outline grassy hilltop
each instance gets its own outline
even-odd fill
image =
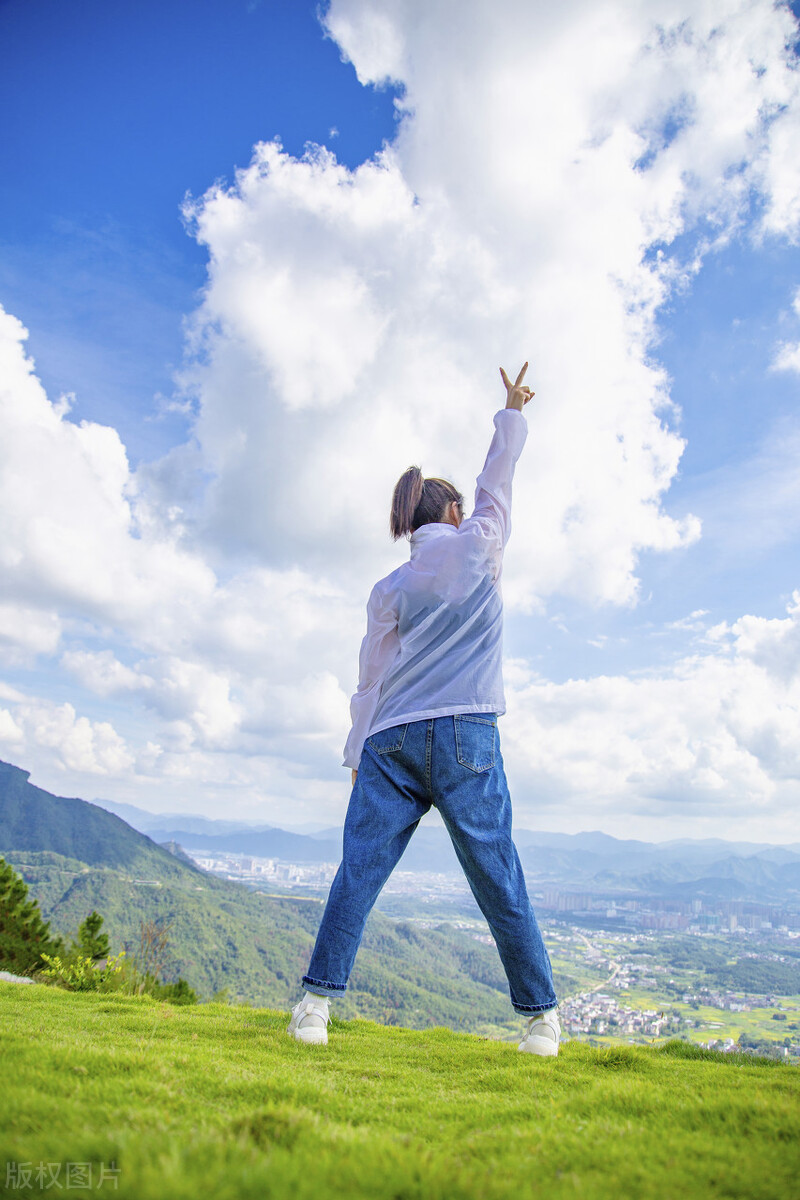
[[[330,1195],[377,1200],[492,1200],[503,1197],[663,1200],[722,1197],[762,1200],[797,1197],[800,1078],[797,1069],[763,1060],[718,1055],[674,1042],[658,1048],[593,1049],[572,1041],[555,1061],[519,1054],[508,1044],[444,1030],[385,1029],[365,1021],[334,1022],[328,1048],[300,1046],[286,1035],[284,1012],[215,1004],[178,1008],[148,999],[0,983],[3,1067],[0,1183],[11,1197],[42,1194],[34,1172],[43,1162],[45,1187],[59,1163],[63,1188],[69,1163],[93,1166],[92,1187],[69,1187],[70,1196],[111,1193],[137,1200],[208,1197],[218,1200],[308,1200]],[[19,1186],[19,1163],[34,1170],[30,1187]]]

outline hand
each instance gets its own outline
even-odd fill
[[[507,391],[507,399],[506,408],[514,408],[521,412],[524,406],[535,394],[529,387],[521,385],[529,364],[525,362],[514,384],[511,383],[504,369],[500,368],[501,376]]]
[[[353,768],[351,770],[351,786],[355,785],[357,774],[357,769]]]

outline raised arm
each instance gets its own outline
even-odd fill
[[[344,750],[344,765],[357,769],[366,736],[380,696],[381,686],[387,671],[399,649],[396,614],[384,604],[379,585],[375,585],[370,595],[367,606],[367,630],[361,645],[359,657],[359,680],[357,690],[352,697],[350,707],[352,726]]]
[[[493,545],[493,550],[501,555],[510,534],[511,488],[515,465],[527,437],[527,423],[521,411],[535,393],[521,384],[529,364],[525,363],[513,385],[502,367],[500,371],[508,395],[505,408],[494,415],[495,430],[483,469],[477,479],[474,510],[469,520],[479,525],[482,533]]]

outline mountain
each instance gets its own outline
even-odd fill
[[[21,873],[55,931],[70,934],[94,908],[102,914],[114,954],[122,948],[135,952],[142,920],[169,920],[169,956],[163,975],[167,981],[182,976],[204,999],[227,987],[231,1000],[284,1009],[297,1000],[322,910],[318,899],[270,896],[207,873],[168,852],[115,815],[80,799],[57,797],[31,784],[27,771],[0,762],[0,854]],[[409,1027],[440,1025],[481,1031],[515,1028],[505,980],[495,949],[447,925],[423,931],[373,912],[369,920],[348,992],[335,1006],[342,1017],[362,1016]],[[556,983],[564,995],[575,981],[560,976]]]
[[[166,830],[178,828],[200,834],[224,835],[244,831],[263,831],[274,827],[266,823],[257,823],[206,818],[198,815],[174,813],[157,814],[128,803],[96,799],[91,803],[120,817],[133,828],[149,835]]]
[[[299,863],[340,861],[341,853],[341,830],[336,828],[312,834],[299,834],[264,824],[220,820],[185,814],[154,814],[132,805],[102,800],[94,803],[116,814],[132,826],[160,843],[174,842],[190,849],[244,854],[268,858],[276,858]]]
[[[765,843],[729,842],[722,839],[680,839],[659,843],[617,838],[597,830],[571,834],[515,829],[514,835],[524,869],[534,886],[590,891],[634,891],[681,895],[693,893],[728,898],[750,898],[765,902],[783,902],[796,896],[800,843],[782,846]],[[131,823],[163,842],[169,839],[192,851],[238,853],[299,863],[338,862],[341,856],[341,829],[334,827],[303,834],[260,824],[221,821],[195,816],[158,815],[130,806],[101,802],[131,816]],[[399,864],[399,870],[461,876],[461,870],[445,830],[436,816],[420,824]]]
[[[0,853],[4,848],[35,852],[46,851],[79,860],[88,865],[120,869],[139,877],[154,872],[163,880],[176,880],[184,877],[186,871],[199,878],[203,873],[197,867],[178,864],[173,856],[146,836],[133,829],[120,818],[81,799],[57,797],[31,784],[28,772],[5,762],[0,762]]]
[[[243,854],[266,858],[275,858],[297,863],[339,862],[342,852],[341,839],[328,841],[275,829],[214,835],[193,832],[182,828],[173,828],[157,832],[158,839],[174,841],[189,849]]]

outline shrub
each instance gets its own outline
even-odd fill
[[[123,972],[125,950],[113,958],[109,958],[105,966],[99,970],[91,957],[77,953],[65,956],[42,953],[41,957],[47,965],[38,973],[70,991],[93,991],[114,990],[115,979]]]
[[[157,999],[165,1000],[173,1004],[182,1005],[195,1004],[199,1001],[196,993],[183,978],[171,983],[156,983],[152,993]]]

